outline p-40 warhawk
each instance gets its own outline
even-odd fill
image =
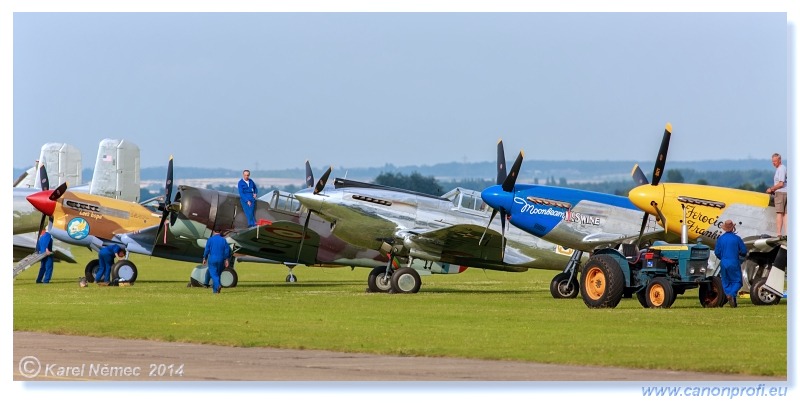
[[[652,218],[648,220],[640,210],[626,197],[568,188],[531,184],[517,184],[516,180],[524,157],[521,151],[511,170],[508,181],[485,189],[481,194],[483,201],[501,214],[501,219],[508,217],[511,224],[537,237],[573,250],[571,259],[562,272],[556,275],[551,282],[551,295],[555,298],[572,298],[578,295],[577,273],[583,253],[602,247],[616,247],[621,244],[639,243],[640,230],[646,230],[645,235],[649,237],[663,232]],[[498,167],[505,162],[502,140],[498,144]]]
[[[729,219],[736,224],[736,232],[744,241],[749,251],[745,262],[742,266],[743,286],[749,290],[751,300],[754,305],[778,304],[783,294],[785,270],[787,265],[787,236],[774,236],[777,230],[774,204],[770,194],[735,189],[695,184],[647,182],[639,167],[635,166],[631,176],[641,185],[628,192],[631,202],[650,215],[663,215],[667,223],[661,223],[669,233],[685,235],[691,241],[699,240],[713,247],[723,231],[720,226]],[[662,146],[669,143],[672,127],[668,127],[662,140]]]
[[[368,277],[368,290],[374,292],[417,293],[421,285],[419,270],[425,274],[455,274],[472,267],[503,271],[522,272],[529,268],[550,269],[563,268],[569,256],[557,252],[557,245],[530,237],[518,231],[510,230],[508,234],[496,225],[489,228],[484,236],[484,226],[490,215],[489,209],[481,200],[477,191],[457,188],[440,197],[399,189],[336,178],[334,184],[335,189],[324,189],[324,181],[320,181],[314,189],[306,189],[295,193],[295,197],[314,215],[319,215],[333,224],[333,234],[347,242],[367,249],[380,250],[390,255],[391,264],[374,268]],[[408,260],[404,267],[394,263],[396,257]],[[486,240],[479,244],[482,236]]]

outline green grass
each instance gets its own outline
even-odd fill
[[[695,289],[685,292],[670,310],[643,309],[636,299],[624,299],[615,310],[588,310],[581,299],[555,300],[549,294],[549,281],[556,272],[535,270],[524,273],[506,273],[471,269],[462,274],[425,276],[420,293],[412,295],[365,294],[368,269],[296,267],[299,283],[285,284],[286,268],[280,266],[238,263],[239,285],[215,296],[206,288],[185,288],[193,264],[132,255],[140,274],[134,287],[78,287],[78,280],[92,255],[87,250],[72,250],[81,264],[57,264],[51,285],[34,284],[38,264],[21,274],[14,282],[14,330],[133,339],[145,339],[249,347],[255,346],[357,352],[410,356],[442,356],[537,362],[780,376],[787,375],[787,306],[784,300],[777,306],[753,306],[747,298],[741,299],[740,308],[701,309]]]

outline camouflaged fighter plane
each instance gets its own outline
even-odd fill
[[[294,283],[297,279],[292,270],[295,265],[369,267],[383,266],[389,259],[376,251],[353,246],[332,235],[330,222],[315,217],[310,221],[307,216],[305,223],[301,222],[302,215],[301,204],[291,194],[275,190],[257,199],[255,211],[256,226],[248,229],[246,217],[241,208],[240,198],[238,194],[180,185],[174,201],[167,208],[170,213],[170,232],[180,239],[199,239],[204,241],[212,235],[212,231],[219,230],[232,245],[238,261],[248,261],[284,264],[290,269],[285,281]],[[306,161],[306,186],[314,186],[314,178],[308,161]]]
[[[417,293],[421,286],[420,274],[457,274],[470,267],[513,272],[523,272],[531,268],[561,270],[568,262],[571,252],[549,242],[531,237],[516,229],[511,229],[506,233],[505,224],[483,227],[490,216],[490,209],[480,198],[480,192],[461,188],[454,189],[440,197],[400,189],[336,178],[335,189],[324,190],[324,181],[314,188],[300,191],[294,194],[306,208],[333,224],[333,234],[350,243],[365,248],[379,250],[390,255],[391,264],[374,268],[368,277],[368,290],[374,292]],[[498,182],[502,184],[506,179],[504,165],[498,171]],[[405,265],[395,264],[395,257],[406,260]]]

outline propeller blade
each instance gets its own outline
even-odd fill
[[[12,187],[17,187],[28,175],[27,171],[25,171],[15,180]]]
[[[501,260],[504,260],[505,251],[506,247],[506,237],[505,233],[506,229],[506,215],[507,215],[505,210],[501,211],[502,215],[501,216],[502,246],[501,255]]]
[[[301,241],[298,249],[298,253],[296,258],[296,262],[299,263],[302,250],[306,233],[307,228],[308,228],[310,217],[312,213],[311,210],[309,210],[306,218],[304,224],[303,229],[301,235]]]
[[[504,148],[502,140],[500,139],[497,145],[497,171],[496,184],[498,185],[502,184],[506,179],[507,175],[506,166],[506,161],[504,153]]]
[[[36,243],[38,246],[38,242],[45,224],[45,220],[47,219],[47,215],[43,214],[42,215],[39,227],[37,234]]]
[[[315,187],[314,186],[314,180],[313,173],[311,168],[310,163],[307,159],[305,165],[306,174],[305,179],[305,183],[307,188]]]
[[[160,221],[153,244],[153,249],[155,248],[164,228],[166,220],[170,215],[170,211],[169,207],[171,203],[172,192],[173,188],[173,176],[174,160],[171,154],[168,164],[167,171],[167,175],[165,183],[165,199],[163,203],[158,206],[162,213]],[[166,244],[166,232],[164,232],[164,236],[163,243]]]
[[[641,224],[640,233],[636,244],[637,246],[641,244],[641,239],[642,239],[645,228],[648,221],[649,215],[648,213],[645,213]]]
[[[316,185],[313,192],[315,195],[319,193],[323,190],[325,186],[329,176],[332,170],[332,166],[330,166],[325,172]]]
[[[502,189],[507,192],[509,192],[513,190],[524,156],[524,154],[521,150],[517,158],[512,166],[511,170],[506,178],[502,184]]]
[[[631,173],[631,175],[634,180],[637,184],[638,185],[644,185],[649,183],[649,182],[646,176],[643,172],[638,164],[635,164],[635,165]]]
[[[65,192],[68,186],[66,182],[58,186],[49,197],[49,199],[54,201],[59,199]]]
[[[39,169],[39,173],[41,188],[43,190],[49,190],[49,180],[45,166],[42,164]]]
[[[663,174],[663,172],[666,161],[669,144],[671,135],[672,127],[670,123],[667,123],[664,133],[659,151],[655,164],[653,172],[652,185],[654,186],[658,185]]]
[[[173,187],[173,156],[171,155],[168,163],[166,183],[165,184],[165,205],[169,205],[171,202],[171,198]]]
[[[488,229],[492,222],[498,212],[498,210],[493,208],[492,213],[490,219],[479,241],[479,245],[483,245],[483,240],[488,230]]]

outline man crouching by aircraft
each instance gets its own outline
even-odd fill
[[[203,264],[208,266],[207,272],[210,276],[212,281],[212,292],[216,294],[220,292],[222,287],[220,281],[220,273],[229,266],[230,248],[225,239],[220,234],[218,230],[215,230],[213,235],[208,240],[204,249]]]

